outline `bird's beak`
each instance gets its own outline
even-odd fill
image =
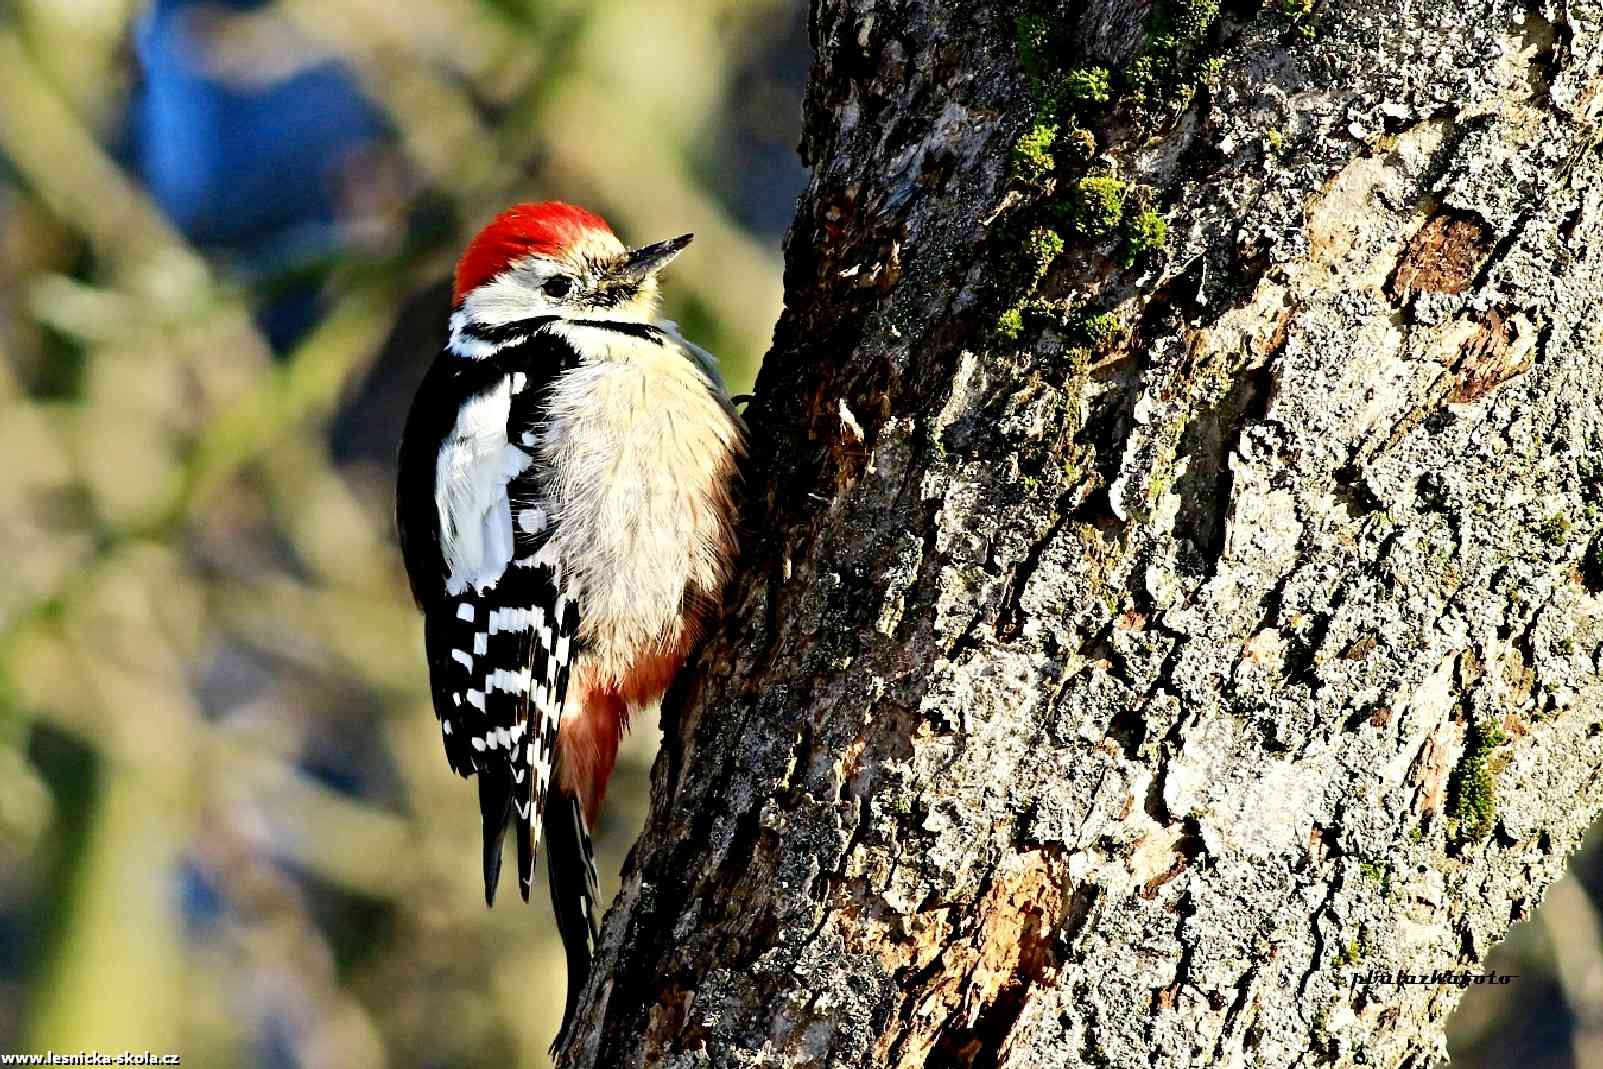
[[[686,234],[679,237],[630,250],[622,264],[617,270],[614,277],[620,281],[639,283],[660,271],[679,255],[692,241],[693,234]]]

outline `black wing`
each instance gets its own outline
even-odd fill
[[[433,697],[448,761],[460,775],[478,775],[484,842],[486,902],[494,903],[505,826],[514,826],[521,896],[527,901],[545,802],[553,769],[553,754],[579,622],[579,607],[566,590],[533,465],[506,485],[513,557],[499,575],[451,594],[447,589],[435,493],[436,460],[466,401],[511,379],[513,393],[507,430],[509,444],[529,445],[549,380],[577,359],[562,340],[536,330],[528,340],[478,362],[447,355],[437,360],[419,390],[402,444],[397,510],[402,546],[414,593],[425,614],[425,639]]]

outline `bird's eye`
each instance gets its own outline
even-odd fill
[[[556,276],[543,283],[542,288],[544,293],[554,298],[562,298],[569,294],[573,286],[573,282],[571,278],[564,276]]]

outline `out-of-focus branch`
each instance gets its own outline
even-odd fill
[[[275,368],[256,388],[209,422],[178,475],[167,507],[155,520],[158,530],[170,530],[223,481],[277,442],[281,436],[308,420],[327,413],[337,400],[341,389],[377,350],[403,288],[393,279],[377,279],[343,295],[338,305],[280,367]]]
[[[1540,916],[1549,936],[1561,988],[1566,1002],[1576,1019],[1570,1043],[1576,1069],[1603,1069],[1603,925],[1587,893],[1573,876],[1566,876],[1548,889]]]
[[[53,87],[12,30],[0,24],[0,98],[7,102],[0,110],[0,149],[28,182],[32,193],[89,240],[123,283],[140,298],[175,308],[200,298],[214,299],[211,273],[201,258],[170,228],[153,205],[106,154],[89,131]]]

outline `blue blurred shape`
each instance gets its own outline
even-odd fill
[[[193,935],[201,929],[213,927],[224,915],[227,905],[223,891],[202,866],[188,858],[179,863],[177,874],[177,889],[180,912]]]
[[[263,277],[302,267],[336,248],[342,179],[354,157],[387,131],[382,112],[362,93],[349,67],[302,36],[291,21],[260,0],[155,0],[135,25],[134,46],[143,81],[132,103],[128,133],[131,162],[164,212],[190,240],[212,252],[224,254],[249,277]],[[287,302],[296,321],[311,315],[306,293],[284,292],[274,302]],[[309,324],[303,321],[284,325],[292,335]]]

